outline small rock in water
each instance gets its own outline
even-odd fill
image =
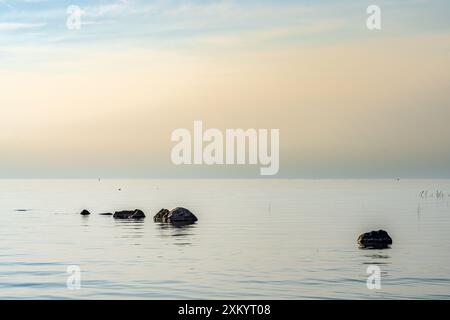
[[[368,248],[379,249],[388,248],[392,243],[392,239],[388,234],[387,232],[383,230],[378,230],[380,231],[373,231],[366,233],[362,234],[359,236],[357,241],[361,248]]]
[[[192,223],[198,221],[197,217],[191,212],[188,209],[180,207],[176,207],[178,208],[173,209],[170,211],[167,209],[161,209],[154,217],[154,221],[156,222],[173,223]]]
[[[114,213],[113,217],[116,219],[141,219],[145,218],[145,216],[144,212],[138,209],[137,209],[133,211],[119,211]]]
[[[171,212],[167,209],[162,208],[154,217],[154,221],[157,222],[163,222],[167,216],[167,215]]]
[[[84,216],[90,215],[90,212],[87,210],[83,210],[80,214]]]
[[[107,216],[111,216],[114,214],[110,213],[101,213],[99,215]]]

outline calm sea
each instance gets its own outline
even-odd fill
[[[450,298],[450,180],[121,180],[0,180],[0,298],[78,299],[299,299]],[[178,206],[187,207],[199,217],[198,223],[181,228],[154,223],[152,217],[161,208],[172,208]],[[357,247],[356,240],[361,232],[386,229],[393,239],[393,248],[382,250],[362,250]],[[102,216],[98,213],[140,208],[148,217],[143,221],[116,221],[110,216]],[[381,272],[381,290],[367,289],[367,266],[377,265]],[[80,267],[80,290],[70,290],[67,286],[68,266]],[[86,218],[78,214],[84,208],[93,213]]]

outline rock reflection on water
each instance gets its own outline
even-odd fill
[[[173,244],[183,246],[187,246],[192,245],[192,239],[195,234],[195,230],[197,227],[197,223],[154,223],[153,221],[141,219],[142,220],[126,219],[114,219],[114,228],[120,228],[124,231],[115,236],[121,239],[140,239],[133,244],[136,245],[140,245],[143,237],[145,236],[146,232],[144,228],[149,227],[149,225],[154,226],[159,235],[160,238],[170,238],[173,240]]]
[[[81,221],[80,226],[84,227],[88,227],[89,225],[89,216],[79,216],[81,217]]]
[[[187,246],[192,245],[192,239],[195,234],[195,231],[197,227],[196,223],[189,222],[185,223],[177,222],[179,223],[156,223],[157,230],[159,230],[160,236],[163,238],[168,237],[173,239],[173,244],[183,246]]]
[[[371,249],[366,251],[371,253],[367,253],[363,256],[365,261],[362,262],[363,265],[375,265],[380,266],[382,276],[388,276],[389,274],[388,270],[385,268],[390,265],[391,265],[391,256],[383,251],[388,250],[390,249],[375,250]]]
[[[114,219],[114,227],[120,228],[125,232],[118,234],[117,237],[121,239],[141,239],[133,243],[135,245],[141,245],[141,240],[144,236],[145,232],[144,233],[145,220],[123,219]]]
[[[363,257],[368,261],[364,261],[363,264],[372,265],[386,265],[391,264],[390,259],[391,259],[390,255],[383,253],[379,250],[375,251],[373,249],[368,253],[364,254]]]

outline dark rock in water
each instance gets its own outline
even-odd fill
[[[171,210],[169,214],[167,215],[167,219],[171,222],[195,222],[198,220],[196,216],[191,212],[188,209],[180,207]]]
[[[154,221],[156,222],[175,223],[192,223],[198,221],[197,217],[191,212],[188,209],[180,207],[176,207],[178,208],[173,209],[170,211],[166,209],[161,209],[154,217]]]
[[[157,222],[164,222],[164,221],[170,212],[168,209],[164,209],[163,207],[154,217],[154,221]]]
[[[80,214],[84,216],[90,215],[90,212],[87,210],[83,210]]]
[[[141,219],[145,218],[145,216],[144,212],[138,209],[137,209],[133,211],[119,211],[114,213],[113,217],[116,219]]]
[[[146,217],[143,211],[142,211],[138,209],[136,209],[131,217],[131,219],[142,219]]]
[[[131,217],[134,213],[134,211],[117,211],[119,212],[115,212],[113,216],[116,219],[127,219]]]
[[[107,216],[111,216],[114,214],[110,213],[101,213],[98,215]]]
[[[380,231],[373,231],[366,233],[363,234],[359,236],[357,241],[361,248],[369,248],[380,249],[387,248],[392,244],[392,240],[391,238],[386,231],[382,230],[378,230]]]

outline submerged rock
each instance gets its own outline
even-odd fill
[[[83,210],[80,214],[84,216],[90,215],[90,212],[87,210]]]
[[[98,215],[107,216],[111,216],[114,214],[110,213],[101,213]]]
[[[170,212],[168,209],[164,209],[163,207],[154,217],[154,221],[157,222],[163,222],[166,218]]]
[[[191,212],[188,209],[180,207],[171,210],[169,214],[167,215],[167,219],[171,222],[194,222],[198,221],[197,217]]]
[[[359,236],[357,241],[360,247],[365,248],[370,248],[379,249],[388,248],[392,243],[392,239],[387,232],[383,230],[378,230],[380,231],[373,231],[366,233],[362,234]]]
[[[167,209],[161,209],[154,217],[154,221],[156,222],[173,223],[192,223],[198,221],[197,217],[191,212],[188,209],[180,207],[176,207],[178,208],[173,209],[170,211]]]
[[[137,209],[133,211],[119,211],[114,213],[113,218],[118,219],[144,219],[145,217],[145,216],[144,212],[138,209]]]

